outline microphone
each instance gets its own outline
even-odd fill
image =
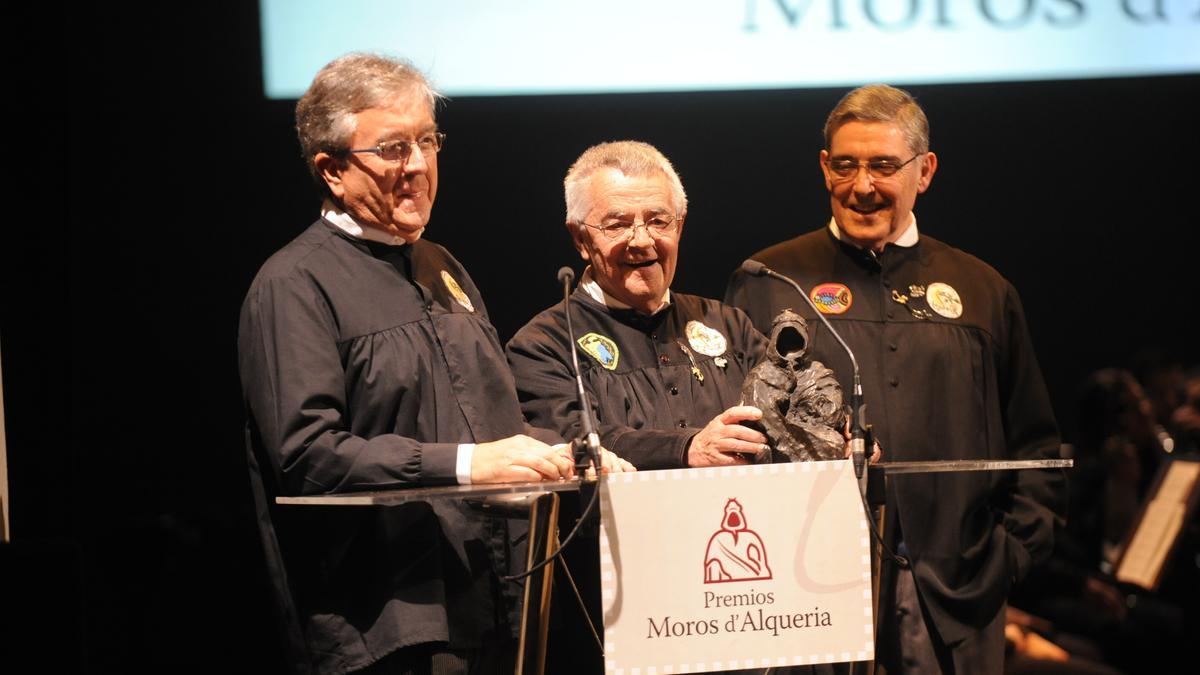
[[[865,489],[864,472],[868,434],[859,367],[853,352],[840,335],[815,305],[806,292],[791,278],[773,271],[760,261],[748,259],[741,264],[740,270],[751,276],[767,276],[787,283],[801,296],[849,356],[853,369],[853,384],[851,394],[851,438],[850,442],[851,456],[856,477],[859,481],[861,489]]]
[[[597,479],[601,472],[600,445],[599,439],[592,416],[591,404],[580,374],[576,342],[573,331],[570,308],[570,288],[575,275],[570,267],[564,266],[557,272],[557,279],[563,285],[564,299],[564,311],[566,318],[568,337],[571,346],[572,366],[576,384],[576,393],[581,410],[582,439],[577,438],[572,441],[573,454],[576,460],[576,469],[581,480],[585,479],[588,460],[592,463]]]

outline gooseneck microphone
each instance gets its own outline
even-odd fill
[[[571,352],[573,373],[576,383],[576,393],[581,410],[580,416],[582,431],[582,438],[573,440],[572,445],[577,471],[581,480],[585,479],[589,459],[598,478],[601,472],[600,443],[593,419],[593,412],[587,392],[583,385],[579,366],[576,340],[574,336],[570,308],[571,283],[576,275],[570,267],[564,266],[557,273],[558,281],[563,285],[564,299],[564,312],[566,316],[567,329]]]
[[[868,434],[859,367],[854,353],[798,283],[786,276],[775,272],[759,261],[748,259],[742,263],[740,270],[751,276],[767,276],[787,283],[801,296],[849,356],[853,369],[853,382],[850,405],[851,411],[851,438],[850,442],[851,456],[856,477],[860,483],[860,487],[864,487],[863,482],[867,440]]]
[[[865,454],[870,434],[866,423],[865,404],[863,397],[859,367],[853,352],[840,335],[815,305],[808,294],[793,280],[772,270],[759,261],[748,259],[741,266],[741,270],[750,276],[768,276],[787,283],[801,296],[842,347],[850,358],[853,369],[853,386],[851,396],[851,457],[858,482],[865,512],[870,513],[870,508],[867,503],[866,490]],[[889,557],[899,568],[906,569],[910,567],[910,562],[907,557],[896,554],[884,541],[873,517],[868,517],[867,522],[876,540]]]
[[[564,309],[567,320],[567,328],[572,354],[572,366],[576,381],[576,392],[581,409],[582,436],[571,440],[572,454],[580,482],[579,491],[582,511],[571,531],[562,540],[553,554],[521,573],[499,577],[506,582],[514,582],[525,578],[550,564],[561,556],[577,535],[588,524],[588,530],[595,526],[591,514],[595,511],[599,495],[597,487],[601,470],[599,437],[596,432],[589,400],[580,375],[576,345],[570,315],[570,287],[575,275],[571,268],[563,266],[558,272],[557,277],[564,290]],[[585,478],[589,463],[594,467],[596,480],[589,481]]]

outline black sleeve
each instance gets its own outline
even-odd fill
[[[581,434],[580,409],[566,336],[545,329],[544,322],[535,321],[518,332],[507,345],[506,355],[516,382],[518,397],[528,424],[557,430],[567,440],[575,438]],[[604,447],[641,469],[686,468],[686,447],[698,430],[692,428],[662,430],[638,429],[618,423],[602,420],[595,391],[588,387],[596,420],[601,420],[597,431]]]
[[[1020,460],[1057,459],[1061,457],[1060,438],[1045,385],[1036,359],[1020,301],[1015,290],[1009,285],[1005,303],[1006,320],[1008,328],[1006,350],[1000,365],[1000,384],[1007,444],[1012,458]],[[1054,550],[1054,527],[1062,525],[1064,474],[1058,469],[1017,471],[1009,503],[1003,515],[1003,524],[1010,541],[1009,561],[1016,581],[1023,578],[1031,565],[1046,560]]]
[[[364,439],[350,433],[342,360],[338,349],[334,316],[324,297],[314,288],[298,279],[267,279],[258,281],[243,305],[239,331],[239,364],[245,399],[252,425],[284,493],[297,495],[395,488],[417,485],[452,484],[456,481],[457,443],[424,443],[392,433]]]

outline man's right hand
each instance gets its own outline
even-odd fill
[[[743,421],[756,421],[762,418],[761,410],[752,406],[734,406],[719,414],[712,420],[691,439],[687,452],[688,467],[725,466],[740,464],[748,464],[756,454],[762,451],[767,441],[765,435],[739,423]]]
[[[500,440],[476,444],[471,460],[471,483],[494,483],[554,480],[570,477],[573,473],[573,463],[568,447],[553,447],[526,435],[517,435]]]

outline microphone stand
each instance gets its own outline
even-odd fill
[[[759,261],[748,259],[741,265],[741,270],[751,276],[767,276],[787,283],[800,295],[849,356],[853,369],[852,387],[849,406],[851,433],[850,448],[852,461],[868,523],[878,544],[900,568],[906,568],[910,565],[907,559],[894,553],[885,543],[880,530],[882,526],[882,515],[878,526],[871,515],[872,511],[868,503],[867,486],[869,471],[865,470],[867,447],[874,448],[871,426],[866,423],[866,406],[863,396],[859,367],[853,352],[840,335],[797,282],[772,270]],[[880,566],[873,552],[872,557],[872,594],[878,604]],[[874,658],[865,663],[865,672],[874,672]],[[853,674],[861,671],[858,663],[851,663],[850,669]]]
[[[554,554],[522,573],[501,577],[503,581],[511,582],[525,578],[557,559],[586,524],[591,528],[599,521],[593,516],[598,502],[597,484],[601,469],[599,437],[595,430],[589,398],[582,384],[569,308],[570,286],[575,273],[568,267],[562,267],[558,272],[558,279],[564,286],[564,309],[567,319],[568,337],[570,341],[573,371],[576,379],[576,393],[581,406],[582,435],[570,441],[577,475],[579,481],[580,515],[573,528],[557,547]],[[594,477],[589,480],[586,473],[589,466],[594,467]]]
[[[791,278],[773,271],[757,260],[745,260],[741,267],[742,271],[752,276],[767,276],[784,282],[792,287],[805,301],[817,317],[827,328],[849,357],[853,370],[850,400],[850,418],[851,438],[850,442],[851,458],[861,494],[866,498],[868,473],[865,469],[867,448],[874,446],[871,428],[866,421],[866,406],[863,396],[859,366],[853,352],[843,339],[813,302],[805,291]]]
[[[600,471],[600,442],[595,429],[589,397],[581,379],[577,352],[570,312],[570,285],[574,278],[574,272],[568,267],[563,267],[558,272],[558,280],[563,284],[564,298],[564,311],[566,318],[568,337],[571,346],[572,368],[576,385],[576,393],[581,409],[581,436],[572,440],[572,448],[577,473],[582,481],[586,478],[586,471],[590,462],[598,478]]]
[[[580,480],[580,498],[581,508],[586,503],[588,508],[582,508],[580,517],[581,521],[588,516],[592,509],[591,503],[596,497],[596,486],[601,472],[600,443],[595,427],[590,399],[581,379],[577,349],[570,312],[570,288],[575,275],[571,268],[564,266],[558,272],[557,279],[563,284],[564,300],[564,310],[571,353],[572,369],[575,379],[576,393],[580,408],[581,435],[571,441],[576,473]],[[590,464],[594,471],[594,477],[588,481],[587,470]]]

